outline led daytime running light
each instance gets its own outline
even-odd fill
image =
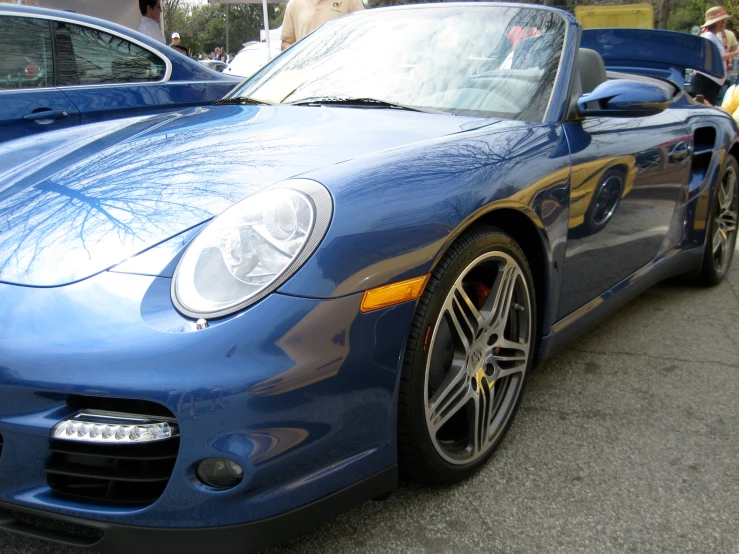
[[[160,441],[179,436],[179,429],[174,419],[92,410],[85,410],[56,424],[52,430],[51,437],[58,440],[112,444],[139,443]]]

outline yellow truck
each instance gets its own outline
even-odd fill
[[[575,15],[583,28],[610,28],[614,27],[652,29],[654,25],[654,10],[652,5],[648,3],[611,5],[589,6],[575,6]]]

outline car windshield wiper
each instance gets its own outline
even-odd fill
[[[232,97],[230,98],[225,98],[215,102],[215,105],[274,105],[269,102],[258,100],[252,98],[246,97]]]
[[[311,97],[287,103],[290,105],[301,106],[311,105],[316,106],[333,104],[334,105],[341,105],[363,107],[370,107],[388,109],[399,109],[427,113],[453,115],[448,112],[417,107],[400,104],[372,98],[358,97]]]

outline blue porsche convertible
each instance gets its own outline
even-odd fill
[[[600,30],[583,32],[570,14],[534,5],[466,3],[369,10],[331,21],[284,53],[218,103],[154,116],[108,120],[4,143],[0,149],[0,529],[105,552],[250,552],[301,531],[359,502],[388,494],[401,476],[425,483],[451,483],[465,478],[486,462],[504,438],[519,405],[529,373],[539,361],[653,284],[675,275],[705,286],[721,282],[730,267],[737,237],[739,132],[728,114],[694,102],[669,76],[688,68],[723,75],[716,47],[700,37],[660,31]]]
[[[0,5],[0,142],[93,122],[153,113],[211,103],[223,97],[239,83],[241,79],[222,75],[135,31],[103,20],[67,12],[23,6]]]

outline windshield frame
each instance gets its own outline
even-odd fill
[[[573,50],[572,41],[573,30],[579,40],[579,27],[573,16],[559,9],[535,4],[524,4],[505,2],[452,2],[446,3],[415,4],[380,8],[351,13],[328,22],[308,35],[303,40],[333,25],[339,25],[348,18],[361,18],[405,10],[429,10],[440,9],[447,10],[461,8],[466,10],[479,9],[492,9],[507,10],[514,9],[547,12],[561,19],[563,33],[559,57],[556,63],[556,69],[545,107],[537,112],[537,118],[513,117],[505,113],[482,115],[476,115],[482,118],[516,120],[534,123],[545,123],[561,119],[556,113],[561,112],[562,94],[569,94],[572,79],[564,79],[563,72],[572,73],[573,64],[565,63],[571,56],[567,54]],[[287,56],[300,56],[300,50],[293,50],[301,46],[301,40],[275,58],[229,93],[224,99],[239,96],[252,87],[259,80],[285,62]],[[458,110],[458,115],[466,115],[463,110]],[[456,114],[450,110],[446,112],[451,116]]]

